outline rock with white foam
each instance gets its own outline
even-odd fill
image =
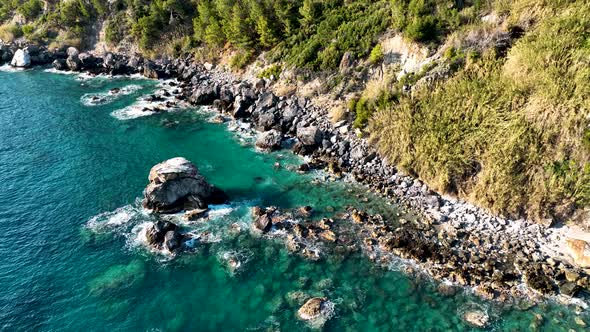
[[[27,50],[19,49],[15,52],[15,53],[12,59],[11,64],[13,67],[23,68],[27,68],[31,66],[31,58]]]
[[[306,321],[314,328],[321,328],[325,323],[328,320],[332,317],[334,310],[334,304],[324,297],[315,297],[306,301],[300,308],[297,312],[297,315],[299,319]]]
[[[465,322],[474,327],[479,328],[484,328],[488,325],[489,321],[489,317],[485,312],[478,310],[474,310],[472,311],[468,311],[463,314],[463,318]]]
[[[149,183],[144,192],[143,206],[157,213],[174,213],[183,210],[202,209],[206,209],[209,204],[222,204],[228,201],[228,197],[224,192],[207,182],[203,176],[199,174],[197,167],[185,158],[177,157],[165,161],[154,166],[151,170],[148,177]]]

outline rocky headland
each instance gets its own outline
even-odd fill
[[[209,106],[221,114],[219,122],[231,119],[245,123],[259,134],[255,146],[265,150],[276,150],[286,147],[310,161],[300,166],[300,171],[326,170],[333,178],[359,182],[384,197],[411,210],[419,216],[416,221],[394,220],[352,209],[335,224],[353,225],[357,239],[352,240],[333,225],[335,220],[314,221],[307,216],[268,207],[253,209],[255,231],[265,233],[281,227],[289,230],[281,235],[289,247],[310,259],[318,259],[312,243],[320,241],[344,248],[358,247],[379,264],[385,264],[398,257],[416,262],[427,273],[436,279],[474,288],[483,297],[508,301],[515,297],[534,297],[540,294],[570,297],[579,296],[590,290],[588,243],[584,239],[568,237],[568,228],[540,224],[525,220],[511,220],[500,217],[467,203],[436,193],[418,179],[401,173],[378,154],[363,137],[358,137],[348,122],[331,123],[326,110],[316,106],[307,98],[295,96],[277,96],[270,90],[269,81],[261,79],[238,79],[229,73],[196,63],[189,57],[179,59],[151,61],[140,57],[109,53],[101,57],[71,48],[56,50],[24,45],[0,45],[0,61],[19,67],[50,65],[59,70],[83,71],[93,74],[123,75],[140,74],[153,79],[175,78],[176,100],[198,106]],[[192,164],[181,158],[154,166],[150,173],[148,186],[145,192],[144,206],[159,214],[188,210],[187,216],[198,216],[206,211],[207,206],[228,199],[223,193],[205,181]],[[184,241],[175,224],[158,223],[149,231],[154,245],[175,248]],[[524,291],[521,286],[524,282],[529,286]]]

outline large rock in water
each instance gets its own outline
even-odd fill
[[[202,175],[200,175],[196,166],[186,159],[181,157],[170,159],[156,165],[151,170],[149,176],[149,185],[145,188],[144,193],[143,206],[156,212],[161,213],[174,213],[185,209],[189,210],[197,208],[202,209],[206,208],[210,204],[221,204],[227,202],[228,198],[224,192],[214,186],[209,184]]]
[[[325,309],[324,308],[328,302],[327,298],[314,297],[308,300],[297,312],[299,317],[303,320],[311,320],[316,319],[320,317],[326,313],[324,313]]]
[[[18,49],[15,53],[10,64],[14,67],[26,68],[31,66],[31,59],[29,54],[27,50]]]

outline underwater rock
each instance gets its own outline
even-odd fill
[[[227,202],[228,198],[224,192],[207,182],[204,177],[200,175],[196,166],[186,159],[181,157],[170,159],[156,165],[151,170],[149,176],[149,185],[145,188],[144,193],[143,206],[158,213],[173,213],[184,209],[188,210],[197,208],[202,209],[207,208],[209,204],[221,204]]]

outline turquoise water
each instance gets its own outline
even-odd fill
[[[486,311],[492,320],[488,330],[503,331],[541,330],[552,331],[585,330],[574,319],[590,320],[587,312],[576,313],[579,309],[550,302],[528,308],[522,305],[509,307],[480,300],[463,290],[451,297],[438,294],[436,284],[423,277],[402,273],[403,266],[377,267],[361,253],[328,256],[314,263],[289,254],[280,241],[251,235],[248,231],[248,207],[254,205],[276,205],[284,208],[311,205],[322,215],[337,213],[350,205],[394,215],[395,208],[355,187],[317,181],[317,175],[301,175],[288,169],[301,161],[288,153],[265,154],[256,152],[247,141],[226,130],[225,126],[208,123],[206,113],[194,110],[121,120],[110,114],[135,103],[137,98],[156,89],[157,82],[133,79],[86,79],[36,70],[16,73],[0,72],[0,324],[0,329],[8,331],[78,331],[82,330],[101,331],[123,330],[138,331],[226,331],[307,330],[313,328],[295,317],[302,294],[328,297],[335,305],[334,315],[322,328],[327,331],[426,331],[471,330],[460,318],[465,310],[476,308]],[[232,199],[231,205],[218,207],[210,221],[184,225],[188,229],[210,231],[216,242],[197,246],[194,251],[171,258],[148,250],[138,242],[138,231],[150,217],[142,212],[137,203],[152,165],[174,156],[183,156],[194,162],[209,181],[226,190]],[[129,93],[97,106],[84,106],[84,94],[104,93],[113,87],[130,87]],[[236,257],[243,263],[237,271],[230,271],[227,257]],[[241,224],[242,232],[230,231],[232,223]]]

